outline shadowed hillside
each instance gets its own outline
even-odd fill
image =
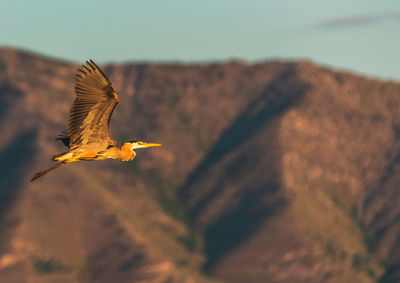
[[[287,70],[282,71],[266,87],[238,116],[229,128],[223,131],[217,142],[207,154],[204,160],[189,177],[187,183],[181,190],[186,202],[190,204],[190,215],[192,219],[197,219],[201,226],[209,222],[208,207],[221,213],[222,217],[207,227],[204,235],[206,260],[205,268],[209,269],[227,253],[258,230],[260,224],[276,214],[286,203],[285,197],[280,191],[280,148],[277,140],[277,122],[280,116],[300,101],[306,89],[306,85],[296,81],[296,73],[291,65]],[[264,172],[262,164],[267,164],[269,170]],[[245,186],[245,192],[235,191]],[[262,147],[257,146],[256,143],[262,143]],[[216,207],[214,202],[220,202]],[[218,174],[215,181],[213,176]]]
[[[316,282],[396,282],[400,280],[399,217],[397,182],[399,170],[400,84],[382,81],[320,67],[308,62],[269,62],[254,64],[239,62],[191,65],[171,64],[111,64],[102,67],[113,83],[121,99],[111,122],[111,134],[119,141],[137,139],[164,144],[159,148],[139,151],[134,162],[105,161],[70,164],[47,175],[35,183],[28,183],[34,172],[50,167],[52,155],[66,150],[53,139],[65,128],[69,109],[74,98],[73,85],[77,65],[3,47],[0,51],[0,155],[0,220],[3,228],[0,233],[0,282],[267,282]]]

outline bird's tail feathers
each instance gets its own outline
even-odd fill
[[[54,161],[63,161],[72,157],[73,155],[74,154],[68,151],[66,152],[64,152],[53,156],[52,159]]]
[[[70,145],[70,139],[67,132],[65,131],[62,132],[62,133],[58,135],[55,139],[56,141],[60,141],[64,143],[63,144],[67,147],[71,146]]]

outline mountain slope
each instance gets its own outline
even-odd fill
[[[260,278],[269,278],[274,282],[372,282],[381,277],[383,270],[379,262],[386,262],[397,245],[387,248],[387,242],[376,239],[365,217],[372,204],[364,201],[370,193],[385,190],[382,186],[371,188],[378,180],[387,175],[385,167],[391,166],[398,145],[396,127],[399,116],[394,105],[398,105],[399,85],[372,80],[319,68],[307,63],[300,63],[289,73],[283,73],[267,87],[265,93],[249,104],[248,110],[243,111],[229,129],[225,130],[218,141],[191,176],[182,191],[186,206],[197,229],[205,234],[206,271],[231,282],[260,282]],[[378,240],[387,250],[387,254],[382,255],[371,244]],[[386,218],[386,203],[381,203],[381,217]],[[392,274],[385,274],[382,280],[390,279]],[[386,229],[393,230],[390,223],[386,226],[381,222]],[[377,196],[375,202],[381,202]]]
[[[17,282],[111,282],[239,282],[289,282],[395,282],[399,279],[398,232],[396,225],[398,217],[396,181],[398,175],[399,121],[398,111],[400,84],[372,79],[319,67],[309,62],[272,62],[253,64],[239,62],[193,65],[167,64],[139,64],[107,65],[103,68],[119,93],[120,101],[111,121],[111,133],[117,140],[134,139],[163,143],[161,148],[139,151],[135,161],[128,163],[110,161],[69,164],[32,184],[28,182],[33,173],[51,166],[50,156],[64,150],[63,146],[54,142],[54,136],[65,129],[69,108],[73,100],[73,77],[79,66],[4,47],[0,52],[0,177],[0,220],[3,228],[0,234],[0,281]]]
[[[33,172],[49,167],[51,155],[64,150],[63,146],[54,142],[54,136],[64,129],[70,105],[73,99],[73,76],[77,66],[58,62],[8,49],[1,52],[2,67],[1,89],[10,90],[2,93],[5,101],[10,101],[1,123],[2,136],[0,157],[2,177],[1,181],[2,205],[2,238],[2,255],[0,259],[0,281],[54,282],[63,280],[67,282],[82,281],[109,282],[111,277],[120,282],[141,281],[164,282],[170,280],[181,283],[190,280],[203,281],[204,277],[197,270],[202,261],[202,255],[188,251],[179,239],[189,233],[185,225],[165,214],[146,188],[144,181],[133,174],[128,165],[115,162],[72,164],[56,174],[50,174],[38,182],[32,184],[28,182]]]

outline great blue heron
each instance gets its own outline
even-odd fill
[[[68,163],[83,160],[92,160],[117,159],[123,161],[129,161],[134,159],[136,155],[134,149],[158,146],[162,144],[131,141],[123,143],[121,147],[117,147],[117,142],[110,137],[109,130],[109,122],[113,111],[119,101],[118,96],[111,83],[98,66],[91,60],[78,70],[75,79],[75,89],[76,97],[69,114],[68,127],[68,132],[61,135],[57,139],[62,141],[65,145],[69,147],[69,151],[53,156],[53,160],[60,162],[46,170],[36,173],[31,180],[31,182],[46,174],[46,173]]]

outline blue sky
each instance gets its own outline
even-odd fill
[[[400,79],[400,0],[338,0],[334,1],[320,0],[248,0],[244,1],[228,0],[212,0],[192,1],[188,0],[88,1],[46,1],[42,0],[32,1],[0,1],[0,45],[19,47],[51,56],[79,62],[92,58],[99,63],[133,61],[173,61],[196,62],[235,59],[244,59],[250,61],[307,58],[321,64],[352,70],[365,74],[386,78]]]

